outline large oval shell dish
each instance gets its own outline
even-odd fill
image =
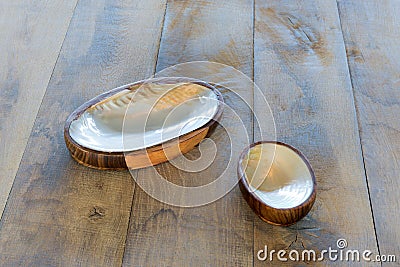
[[[239,160],[238,171],[240,188],[246,200],[250,206],[261,219],[270,223],[278,225],[290,225],[296,222],[305,216],[310,210],[315,200],[316,194],[316,183],[313,171],[307,159],[296,149],[286,144],[279,142],[267,141],[253,144],[243,152]]]
[[[64,131],[65,140],[72,157],[80,163],[90,167],[105,169],[140,168],[161,163],[187,152],[204,139],[211,126],[220,116],[222,112],[222,98],[219,92],[212,86],[206,83],[186,78],[163,78],[143,81],[117,88],[101,95],[85,103],[71,114],[67,120]]]

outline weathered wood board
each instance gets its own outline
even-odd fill
[[[161,203],[147,195],[138,185],[135,192],[124,260],[125,266],[138,265],[194,266],[205,265],[252,266],[253,232],[253,214],[242,197],[237,187],[221,199],[205,206],[193,208],[180,208]],[[252,47],[253,1],[245,0],[224,1],[168,1],[166,16],[157,65],[157,72],[176,64],[191,61],[214,61],[232,66],[242,71],[252,78],[253,70]],[[216,144],[218,150],[216,159],[206,170],[198,173],[192,173],[179,170],[168,163],[157,166],[157,171],[169,181],[183,186],[200,186],[214,180],[221,174],[230,158],[229,138],[222,127],[217,127],[210,137]],[[243,119],[246,127],[252,136],[251,110],[240,99],[228,90],[223,90],[222,94],[226,103],[234,108]],[[231,130],[237,126],[225,111],[223,120]],[[140,170],[137,179],[151,179],[152,172],[147,170]],[[248,88],[244,93],[246,100],[252,100],[252,88]],[[199,155],[199,151],[193,151],[186,156],[194,161]],[[234,139],[239,135],[234,133],[230,136],[234,142],[243,142]],[[228,174],[237,179],[236,170]],[[231,160],[238,160],[238,155],[233,155]]]
[[[313,208],[307,217],[298,223],[288,228],[270,226],[259,220],[255,220],[254,243],[255,254],[266,245],[271,249],[313,249],[318,252],[329,247],[337,248],[336,243],[339,238],[346,238],[349,248],[364,250],[368,249],[377,254],[377,249],[360,144],[352,91],[339,19],[335,1],[256,1],[255,12],[255,82],[263,89],[275,116],[278,140],[286,142],[300,149],[309,159],[317,177],[317,198]],[[255,259],[256,267],[272,263],[268,261],[264,262]],[[322,265],[333,264],[326,260]],[[258,102],[256,97],[255,106],[257,111]]]
[[[377,239],[381,255],[396,255],[400,250],[400,234],[399,213],[400,205],[398,188],[400,188],[400,122],[399,118],[400,110],[400,36],[399,32],[400,24],[400,1],[338,1],[339,11],[355,97],[355,102],[358,116],[363,154],[375,224]]]
[[[99,94],[112,88],[129,82],[148,77],[154,70],[166,2],[154,1],[137,1],[126,3],[122,1],[80,1],[76,9],[59,58],[39,112],[0,224],[0,265],[31,266],[121,266],[134,188],[134,183],[128,172],[97,171],[80,165],[70,157],[63,139],[63,125],[68,115],[82,103]]]
[[[1,34],[0,43],[0,143],[0,219],[2,214],[28,139],[41,102],[55,65],[70,21],[77,1],[19,1],[5,1],[1,3],[0,14],[0,30]]]

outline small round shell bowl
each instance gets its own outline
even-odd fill
[[[240,156],[238,164],[238,172],[240,189],[245,199],[254,212],[263,220],[274,225],[288,226],[294,224],[305,216],[311,209],[314,203],[316,196],[316,183],[315,176],[310,164],[304,155],[300,151],[293,147],[282,142],[268,141],[263,141],[252,144],[244,150]]]
[[[75,110],[67,119],[64,128],[64,138],[68,149],[72,157],[79,163],[89,167],[100,169],[138,169],[158,164],[172,159],[191,150],[204,139],[213,125],[221,117],[223,98],[216,88],[207,83],[189,78],[155,78],[126,85],[104,93],[85,103]]]

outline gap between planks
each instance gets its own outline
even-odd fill
[[[22,118],[22,121],[18,120],[21,124],[29,125],[29,127],[22,129],[16,125],[17,129],[13,129],[14,124],[11,124],[12,131],[5,132],[5,138],[1,141],[8,144],[2,144],[13,148],[7,153],[3,151],[2,155],[8,157],[0,163],[6,169],[2,174],[5,180],[2,180],[2,187],[0,191],[0,221],[3,216],[3,212],[6,206],[19,168],[26,149],[27,143],[46,91],[49,84],[59,57],[67,32],[78,2],[78,0],[74,2],[70,1],[68,5],[64,7],[58,7],[55,1],[52,4],[56,5],[48,7],[49,9],[54,8],[58,10],[67,9],[71,8],[71,12],[64,12],[69,18],[66,22],[65,32],[61,38],[61,42],[56,54],[54,63],[53,63],[47,67],[51,70],[45,81],[43,88],[41,85],[41,81],[30,81],[29,86],[38,87],[33,90],[40,90],[40,86],[43,90],[34,94],[37,98],[29,104],[32,109],[30,113],[26,115],[26,119]],[[35,58],[36,54],[41,54],[44,59],[46,55],[52,55],[51,49],[47,48],[45,51],[36,51],[32,59],[33,53],[28,53],[27,57],[28,63],[24,65],[29,67],[24,69],[23,77],[18,77],[17,83],[24,83],[26,78],[24,75],[29,75],[29,72],[35,72],[34,77],[39,75],[39,79],[46,74],[46,67],[43,71],[43,65],[38,68],[34,65],[30,70],[31,62],[42,60],[42,58]],[[46,39],[34,36],[30,36],[30,46],[37,46],[36,42],[42,42]],[[29,9],[33,7],[29,5],[24,5],[23,7],[27,13],[26,17],[28,17],[24,23],[28,24],[30,22],[29,17],[31,14]],[[43,23],[36,23],[34,27],[38,27],[37,32],[41,32],[42,28],[46,28],[49,25],[43,21],[38,21]],[[56,14],[51,10],[43,12],[44,8],[40,6],[42,14],[38,16],[39,20],[43,17],[44,13],[49,14]],[[26,105],[26,103],[17,103],[13,107],[13,108],[17,107],[17,111],[25,110],[24,106],[21,110],[20,105]],[[23,14],[16,14],[10,21],[23,18]],[[22,116],[25,116],[23,112],[18,112],[14,115],[11,111],[11,116],[16,115],[20,120]],[[17,45],[15,36],[4,39],[10,39],[14,41],[12,48]],[[55,30],[59,32],[63,27],[56,23],[57,26]],[[21,101],[28,96],[23,95],[18,99]],[[13,33],[19,33],[19,29],[13,29]],[[11,134],[12,140],[8,140],[7,135]],[[58,16],[57,19],[62,22],[62,16]],[[51,38],[52,34],[47,32],[47,37]],[[9,90],[15,91],[19,88],[10,88]],[[11,101],[8,99],[0,99],[0,101]],[[25,35],[34,34],[31,32],[26,32]],[[19,57],[21,52],[26,52],[25,50],[21,51],[18,51]],[[6,60],[2,62],[7,62],[9,68],[10,62]],[[16,23],[12,27],[18,26],[20,24]],[[52,44],[51,39],[47,44]],[[9,4],[3,3],[3,5],[11,5],[9,2]],[[17,10],[22,13],[24,10]],[[40,46],[43,50],[45,46]],[[35,3],[30,3],[31,5],[35,5]],[[3,88],[2,90],[7,90],[7,88]],[[1,111],[7,113],[10,111]],[[32,97],[28,98],[32,101]],[[9,105],[5,105],[6,109]],[[20,137],[21,141],[17,138]],[[15,79],[13,77],[9,79]],[[7,123],[7,117],[5,119]]]
[[[372,203],[371,197],[370,186],[368,181],[368,177],[366,167],[364,153],[360,129],[361,129],[360,115],[356,107],[356,101],[354,85],[353,81],[353,77],[348,58],[346,52],[346,64],[347,68],[350,78],[350,82],[352,91],[353,101],[354,108],[357,120],[357,129],[359,140],[360,148],[361,152],[365,178],[368,194],[371,213],[375,237],[377,248],[379,255],[381,254],[380,250],[378,237],[377,235],[375,218]],[[339,5],[338,0],[334,0],[336,1],[338,20],[339,20],[343,43],[346,50],[347,52],[347,45],[344,38],[342,20],[340,13],[340,9]]]

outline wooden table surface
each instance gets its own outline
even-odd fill
[[[335,247],[338,238],[345,238],[350,249],[371,250],[374,255],[397,255],[397,265],[400,261],[399,189],[400,185],[400,1],[396,0],[299,0],[242,0],[196,1],[168,0],[96,1],[76,0],[30,1],[16,0],[0,2],[0,171],[0,266],[259,266],[284,263],[258,260],[256,253],[266,245],[271,249],[313,249],[317,251]],[[196,208],[180,208],[161,203],[147,195],[134,181],[128,171],[98,171],[81,166],[70,158],[63,139],[63,125],[68,115],[81,104],[100,93],[120,85],[149,77],[156,72],[174,64],[197,60],[214,61],[235,67],[253,79],[262,90],[272,108],[277,128],[277,139],[299,148],[309,159],[315,171],[318,187],[317,201],[308,216],[290,228],[267,225],[252,213],[237,186],[223,198],[208,205]],[[192,174],[178,171],[167,162],[156,168],[166,178],[178,184],[195,184],[203,177],[215,177],[223,168],[221,159],[204,174]],[[243,110],[246,126],[251,130],[254,123],[243,104],[225,92],[226,104]],[[225,137],[217,129],[210,137],[218,143],[223,143]],[[143,180],[153,174],[144,168],[135,174]],[[257,97],[251,104],[256,111],[262,103]],[[218,153],[223,158],[228,151],[223,147]],[[334,262],[327,261],[311,264],[330,265]],[[288,261],[286,265],[305,265]],[[367,265],[380,266],[377,261]],[[340,266],[351,263],[334,263]]]

